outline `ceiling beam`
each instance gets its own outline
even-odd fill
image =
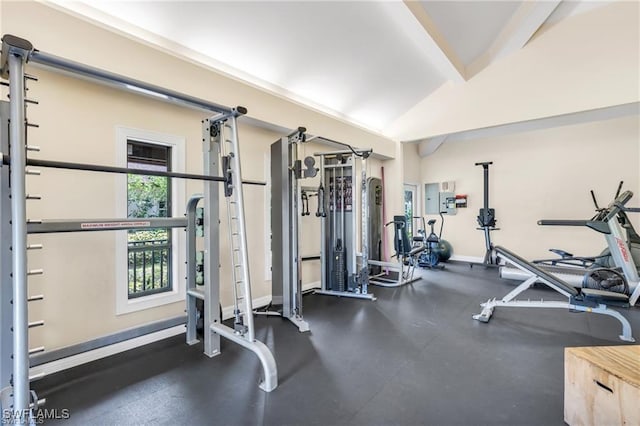
[[[432,138],[428,138],[423,140],[419,142],[418,149],[419,157],[423,158],[434,153],[445,141],[449,135],[442,135],[440,136],[436,136]]]
[[[469,79],[496,60],[520,49],[526,45],[526,44],[552,13],[561,2],[561,0],[537,0],[533,1],[524,1],[505,25],[490,47],[477,59],[466,68],[465,72]]]
[[[410,12],[425,31],[425,50],[427,50],[428,57],[433,59],[434,64],[447,79],[456,82],[462,82],[466,81],[465,70],[464,64],[460,61],[455,52],[444,37],[419,1],[411,0],[403,0],[403,2]]]
[[[572,125],[608,120],[630,116],[638,116],[640,112],[640,102],[634,102],[617,105],[540,118],[475,129],[411,141],[406,141],[402,143],[419,143],[418,151],[421,158],[432,154],[445,142],[453,142],[489,138],[496,138],[511,134],[534,131]]]

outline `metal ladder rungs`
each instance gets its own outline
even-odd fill
[[[45,323],[44,320],[39,320],[37,321],[29,322],[28,324],[28,328],[33,328],[37,327],[44,326]]]
[[[39,194],[27,194],[26,197],[27,200],[41,200],[42,198],[43,197]]]
[[[32,270],[28,270],[27,273],[28,276],[35,275],[40,275],[44,274],[44,270],[42,269],[34,269]]]
[[[25,169],[25,173],[28,175],[32,175],[39,176],[41,175],[41,171],[40,170],[30,169]]]
[[[44,300],[44,295],[36,295],[28,297],[27,301],[29,302],[38,301]]]
[[[30,244],[26,247],[27,249],[28,250],[34,250],[43,249],[43,244]]]
[[[36,152],[40,152],[41,150],[40,146],[32,145],[26,145],[26,149],[27,151]]]

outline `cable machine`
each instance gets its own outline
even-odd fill
[[[325,205],[326,216],[322,217],[321,234],[321,289],[315,293],[330,295],[351,297],[375,300],[374,295],[368,292],[368,269],[369,243],[367,222],[369,217],[368,206],[368,183],[366,175],[367,160],[372,150],[354,150],[349,146],[350,150],[319,153],[313,154],[320,158],[321,182],[326,191],[318,200]]]
[[[304,170],[299,156],[299,145],[306,142],[305,127],[299,127],[295,132],[274,142],[271,146],[271,238],[272,260],[272,300],[267,309],[255,311],[259,315],[278,315],[288,319],[297,326],[300,332],[309,331],[309,325],[303,318],[302,299],[301,257],[299,247],[299,235],[300,215],[308,213],[308,197],[306,192],[300,190],[299,180],[317,176],[314,157],[304,158]]]
[[[44,273],[37,269],[27,270],[27,250],[42,249],[42,244],[27,245],[27,234],[34,233],[135,229],[152,227],[188,227],[193,230],[197,221],[195,207],[201,198],[204,209],[201,224],[204,231],[204,285],[201,290],[195,286],[196,266],[193,239],[190,243],[187,289],[187,343],[195,344],[196,299],[205,300],[205,314],[204,353],[210,357],[220,354],[220,335],[252,351],[260,358],[264,371],[264,380],[259,387],[268,392],[277,387],[277,368],[272,354],[267,346],[255,339],[247,247],[244,206],[237,129],[237,117],[246,113],[244,107],[230,108],[37,51],[29,41],[10,35],[3,35],[0,62],[0,77],[8,81],[1,84],[9,87],[10,102],[0,102],[0,219],[0,275],[2,279],[0,291],[0,405],[4,415],[9,412],[13,423],[34,423],[33,413],[41,402],[30,388],[29,366],[31,354],[43,352],[45,348],[29,348],[29,328],[45,325],[43,321],[28,322],[28,303],[43,300],[43,295],[28,295],[28,276]],[[38,79],[25,74],[24,68],[27,61],[55,71],[63,72],[134,93],[144,93],[161,100],[214,114],[202,123],[203,135],[204,175],[195,175],[166,172],[155,172],[167,177],[204,180],[204,194],[189,203],[189,218],[148,219],[62,220],[35,220],[26,218],[26,202],[41,197],[27,194],[25,188],[26,174],[39,175],[39,170],[26,169],[27,165],[107,173],[140,173],[140,170],[91,164],[69,163],[30,159],[25,154],[34,148],[27,146],[27,129],[37,126],[28,122],[25,115],[27,99],[25,81]],[[234,285],[234,328],[221,324],[219,314],[219,186],[222,182],[227,207]]]

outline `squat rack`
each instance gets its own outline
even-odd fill
[[[162,176],[203,180],[205,188],[203,197],[205,210],[204,225],[208,230],[205,242],[206,258],[205,290],[197,297],[205,299],[206,311],[205,353],[210,357],[220,353],[220,335],[226,337],[256,353],[262,362],[265,380],[261,387],[264,391],[272,391],[277,385],[277,368],[272,354],[264,344],[256,340],[253,324],[242,187],[238,183],[261,184],[257,182],[242,182],[241,177],[237,132],[237,117],[248,111],[243,107],[230,108],[147,83],[81,64],[36,50],[28,40],[7,34],[3,36],[0,60],[0,77],[9,81],[1,84],[9,87],[9,102],[0,102],[0,113],[3,123],[9,122],[9,128],[0,129],[0,150],[9,148],[9,155],[0,152],[0,235],[3,241],[0,257],[0,382],[2,411],[10,409],[13,423],[33,422],[32,408],[37,408],[38,402],[29,385],[29,360],[30,352],[28,332],[31,325],[28,320],[28,301],[42,300],[42,296],[28,297],[27,276],[35,272],[27,270],[27,249],[27,233],[65,232],[105,230],[90,226],[85,228],[81,224],[94,222],[112,224],[105,229],[135,229],[137,225],[130,219],[47,221],[26,219],[26,183],[27,165],[112,173],[141,173],[133,169],[86,164],[27,159],[27,127],[31,127],[26,118],[25,79],[36,79],[25,74],[25,64],[29,62],[50,70],[86,79],[105,85],[181,106],[212,113],[211,117],[203,122],[204,175],[159,172]],[[234,260],[234,290],[242,290],[243,307],[246,323],[241,330],[234,330],[219,323],[219,235],[218,182],[223,183],[229,211],[229,221],[234,237],[231,242],[232,249],[239,254]],[[186,226],[185,219],[154,220],[164,226]],[[11,248],[4,243],[11,236]],[[215,176],[221,169],[223,176]],[[220,156],[222,164],[217,164]]]

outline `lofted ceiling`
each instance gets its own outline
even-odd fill
[[[392,123],[447,82],[462,84],[492,62],[523,47],[545,21],[560,20],[583,9],[603,4],[587,1],[494,1],[218,1],[101,1],[71,2],[59,0],[57,6],[170,51],[174,54],[194,60],[275,93],[378,133],[390,136],[388,130]]]

